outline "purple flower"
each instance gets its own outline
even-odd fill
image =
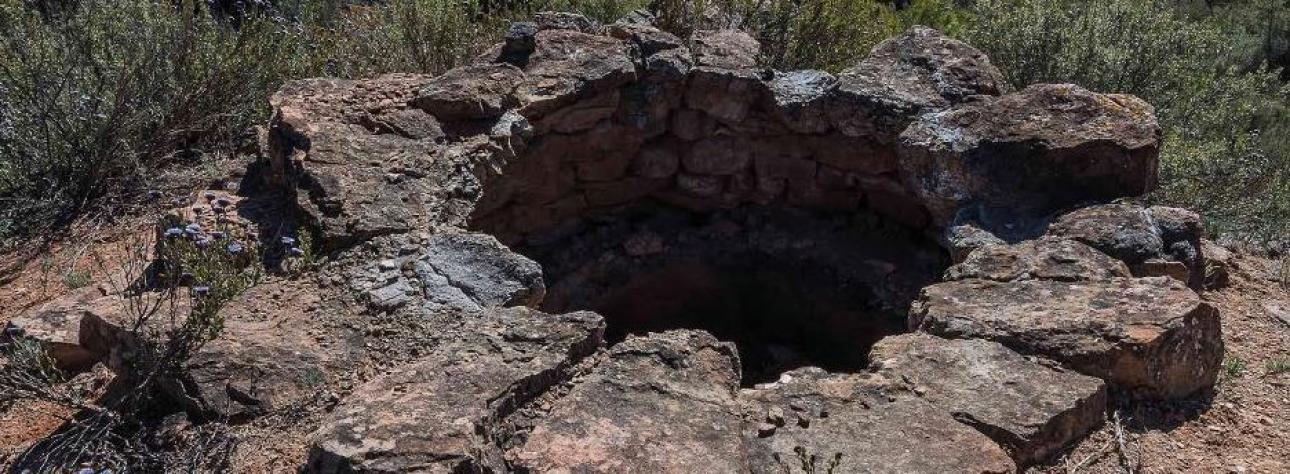
[[[291,247],[288,251],[289,255],[298,257],[304,255],[304,250],[298,247]]]
[[[234,255],[239,254],[245,250],[243,246],[235,242],[227,244],[226,249],[229,253]]]
[[[209,233],[210,237],[215,240],[222,240],[226,238],[227,236],[224,232],[220,231],[213,231]]]
[[[181,236],[184,234],[184,230],[175,226],[174,228],[170,228],[165,231],[165,236],[168,238],[176,238]]]
[[[285,236],[280,239],[282,245],[288,247],[295,246],[296,241],[293,237]]]
[[[191,289],[194,296],[203,297],[208,295],[210,291],[210,286],[201,285],[200,286],[196,286]]]
[[[200,233],[202,229],[200,225],[196,223],[190,223],[185,227],[185,231],[189,233],[194,234]]]
[[[205,236],[195,239],[195,245],[200,248],[204,248],[209,246],[213,242],[212,238]]]

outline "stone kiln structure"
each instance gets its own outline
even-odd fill
[[[1160,134],[1150,106],[1131,96],[1094,93],[1072,85],[1036,85],[1012,92],[982,52],[920,27],[878,45],[867,59],[836,76],[820,71],[771,71],[757,67],[757,41],[737,31],[700,31],[686,41],[652,27],[642,14],[604,27],[572,15],[548,14],[512,28],[505,42],[473,63],[437,76],[396,75],[358,81],[315,79],[289,83],[274,97],[262,186],[310,224],[330,259],[313,282],[282,280],[256,286],[225,308],[227,332],[197,355],[174,394],[190,413],[246,426],[307,433],[307,457],[283,461],[316,472],[791,472],[812,454],[841,472],[1010,472],[1043,460],[1103,422],[1109,392],[1144,398],[1187,398],[1213,386],[1222,354],[1218,314],[1195,294],[1207,284],[1199,218],[1187,210],[1107,203],[1154,187]],[[309,415],[287,424],[268,415],[302,407]],[[301,381],[321,373],[323,387]]]

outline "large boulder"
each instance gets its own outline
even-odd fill
[[[272,180],[295,192],[295,203],[309,221],[319,229],[320,245],[325,250],[339,249],[374,237],[429,228],[436,223],[455,220],[452,215],[464,213],[453,199],[468,199],[478,193],[477,183],[461,182],[459,151],[450,151],[434,141],[445,134],[434,116],[408,103],[433,80],[424,76],[392,75],[366,81],[315,79],[289,82],[269,100],[275,110],[268,147]]]
[[[536,34],[536,48],[524,68],[524,78],[515,90],[521,113],[541,129],[555,126],[559,119],[545,122],[539,121],[545,116],[579,101],[615,91],[619,87],[638,79],[629,46],[618,39],[571,30],[544,30]]]
[[[925,334],[915,333],[885,338],[872,348],[871,359],[878,372],[890,378],[905,381],[924,398],[959,421],[977,429],[1006,448],[1018,465],[1027,466],[1042,462],[1067,445],[1083,437],[1102,423],[1107,401],[1105,383],[1098,379],[1063,370],[1054,363],[1025,357],[997,343],[977,339],[949,340]]]
[[[1185,283],[1199,291],[1205,284],[1205,260],[1201,239],[1205,236],[1200,217],[1195,213],[1184,209],[1164,207],[1145,208],[1130,204],[1107,204],[1082,208],[1060,216],[1049,226],[1048,234],[1080,241],[1126,263],[1136,276],[1169,276]]]
[[[551,387],[570,378],[575,364],[595,351],[601,341],[605,323],[597,314],[581,313],[553,316],[522,308],[498,309],[459,321],[454,325],[444,328],[437,344],[421,359],[360,386],[328,416],[319,429],[311,435],[311,446],[304,472],[327,473],[350,472],[505,472],[503,453],[493,437],[502,435],[502,420]]]
[[[1007,92],[1009,88],[1002,75],[981,51],[929,28],[916,26],[900,36],[885,41],[874,47],[867,58],[839,75],[836,89],[831,92],[830,119],[835,128],[847,136],[872,138],[882,143],[891,144],[895,138],[918,114],[945,108],[979,95],[992,96]]]
[[[778,382],[743,391],[741,395],[750,422],[747,435],[750,441],[749,471],[756,473],[864,472],[869,473],[1012,473],[1017,468],[1002,447],[976,430],[955,420],[949,413],[903,389],[887,379],[869,374],[829,374],[817,368],[804,368],[785,373]]]
[[[1146,194],[1156,185],[1161,132],[1150,105],[1132,96],[1094,93],[1073,85],[1033,85],[1017,93],[965,103],[948,110],[923,115],[900,135],[901,172],[906,184],[923,199],[941,225],[951,222],[961,209],[971,206],[1007,209],[1021,214],[1042,215],[1080,203]]]
[[[525,75],[519,68],[509,64],[497,63],[469,65],[453,69],[429,81],[417,93],[411,101],[411,105],[427,112],[443,122],[484,119],[500,117],[505,111],[519,104],[514,92]]]
[[[553,408],[536,423],[524,444],[507,453],[511,465],[523,472],[604,472],[627,473],[685,472],[735,473],[746,472],[740,415],[736,399],[740,371],[738,355],[733,344],[721,342],[701,331],[680,330],[629,338],[611,348],[600,363],[587,375],[576,379],[565,394],[552,402]]]
[[[767,86],[762,80],[762,71],[757,68],[757,58],[760,52],[759,43],[746,33],[736,30],[699,30],[691,37],[692,49],[696,67],[691,71],[685,101],[689,108],[703,112],[719,121],[729,124],[739,124],[749,117],[750,111],[767,93]]]
[[[771,103],[770,109],[792,132],[804,134],[820,134],[829,131],[831,126],[828,105],[829,94],[837,85],[837,78],[827,72],[812,70],[803,70],[775,74],[769,84]]]
[[[949,338],[975,338],[996,341],[1020,353],[1047,357],[1079,372],[1106,380],[1114,388],[1139,397],[1169,399],[1185,397],[1213,386],[1224,353],[1217,310],[1180,283],[1166,278],[1114,279],[1098,282],[1070,282],[1035,280],[1000,282],[984,280],[962,280],[926,286],[910,312],[910,328]]]

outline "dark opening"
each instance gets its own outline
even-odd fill
[[[592,309],[607,318],[607,338],[612,345],[631,335],[683,328],[704,330],[739,347],[745,386],[776,380],[782,372],[804,366],[817,366],[833,371],[856,371],[866,366],[869,348],[882,337],[906,331],[905,313],[918,288],[937,279],[948,262],[938,247],[920,235],[866,213],[826,213],[783,208],[746,208],[710,213],[694,213],[659,205],[644,205],[610,215],[587,219],[516,248],[543,265],[549,289],[542,309],[552,312]]]

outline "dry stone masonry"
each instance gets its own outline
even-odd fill
[[[1200,217],[1187,211],[1129,203],[1155,186],[1161,134],[1149,105],[1134,97],[1041,83],[1013,92],[984,53],[922,26],[877,45],[866,59],[840,73],[769,70],[758,66],[759,44],[739,30],[699,31],[685,40],[653,27],[643,12],[606,26],[575,15],[550,13],[512,27],[500,44],[471,63],[438,76],[392,75],[364,80],[312,79],[289,83],[277,93],[254,188],[308,225],[327,261],[305,279],[269,279],[224,307],[225,333],[199,352],[169,391],[192,419],[274,432],[273,439],[247,437],[243,449],[273,446],[277,439],[304,440],[281,463],[313,472],[800,472],[809,461],[837,472],[1012,472],[1046,460],[1103,423],[1110,396],[1163,400],[1198,396],[1214,385],[1223,352],[1218,313],[1196,294],[1209,283]],[[16,317],[8,334],[42,340],[68,367],[112,353],[110,303],[82,296]]]

